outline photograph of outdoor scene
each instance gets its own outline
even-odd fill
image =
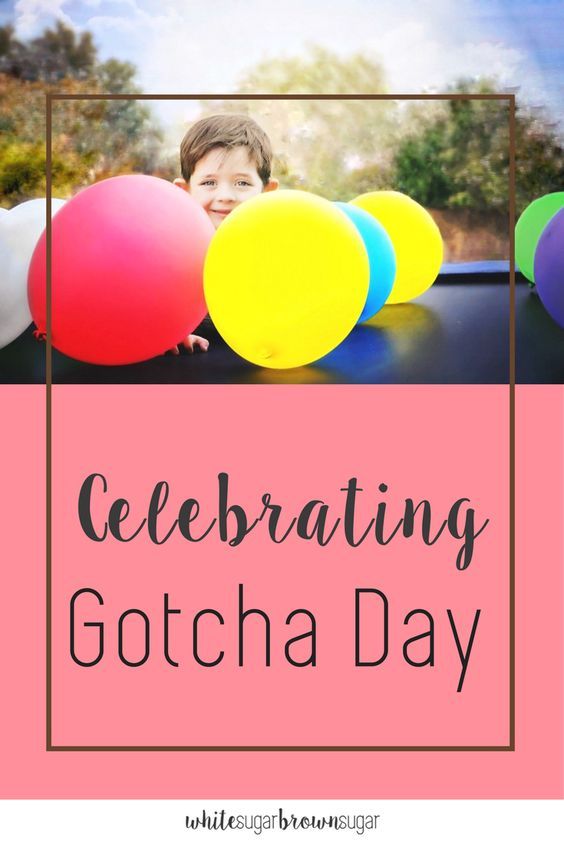
[[[3,292],[0,296],[0,379],[4,383],[42,383],[46,377],[45,235],[46,159],[46,93],[75,97],[52,100],[51,173],[53,259],[53,383],[508,383],[510,374],[510,98],[515,95],[515,220],[535,201],[553,194],[555,199],[543,223],[562,233],[564,166],[561,125],[554,116],[554,102],[539,102],[485,64],[480,73],[454,74],[439,85],[405,93],[442,94],[438,99],[405,99],[389,84],[387,63],[374,48],[344,52],[314,41],[291,54],[264,50],[261,58],[244,66],[228,87],[190,93],[179,99],[144,99],[146,73],[97,20],[37,17],[26,29],[13,3],[1,3],[0,34],[0,254]],[[517,382],[563,382],[564,378],[564,334],[555,279],[563,281],[561,251],[541,264],[543,282],[518,265],[515,294]],[[424,280],[394,299],[393,276],[374,313],[363,312],[374,270],[369,245],[354,228],[350,207],[372,214],[371,197],[392,193],[416,205],[423,234],[396,208],[400,238],[373,212],[392,242],[396,283],[402,262],[409,261]],[[148,343],[164,321],[159,304],[165,301],[177,267],[163,245],[170,242],[208,262],[205,298],[200,265],[192,272],[200,297],[185,328]],[[132,213],[126,224],[134,231],[136,217],[156,234],[153,254],[144,259],[147,234],[120,232],[112,239],[85,200],[99,188],[98,214],[120,208],[115,178],[136,175],[161,180],[165,212],[157,195],[123,191]],[[141,243],[136,263],[129,262],[128,310],[100,325],[92,309],[114,283],[107,261],[119,268]],[[58,317],[67,306],[56,290],[58,269],[65,263],[71,289],[66,345],[58,342]],[[270,312],[257,294],[258,267],[284,289],[283,306],[273,293]],[[144,336],[148,344],[107,353],[113,329],[119,335]],[[92,325],[73,317],[79,285],[90,285],[92,298],[81,303]],[[190,128],[221,116],[216,135],[188,138]],[[135,291],[148,286],[156,298],[139,318]],[[166,204],[198,203],[198,225],[182,227],[180,220],[196,211]],[[17,287],[18,319],[4,305]],[[305,293],[308,322],[293,321]],[[344,99],[350,95],[398,94],[392,99]],[[332,285],[339,293],[333,302],[317,307]],[[554,305],[542,295],[548,271]],[[245,135],[225,134],[230,117]],[[265,324],[281,332],[272,345]],[[352,272],[356,254],[368,269]],[[248,119],[260,134],[248,141]],[[159,234],[169,210],[172,224]],[[375,263],[381,272],[382,253],[376,250]],[[283,99],[304,93],[319,98]],[[89,232],[89,252],[80,241]]]

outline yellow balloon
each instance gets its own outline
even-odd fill
[[[204,270],[204,291],[210,315],[223,338],[239,355],[260,366],[281,369],[302,366],[318,359],[332,350],[346,337],[355,325],[366,301],[369,279],[369,261],[362,239],[352,221],[333,203],[307,192],[286,190],[262,194],[236,207],[220,225],[209,247]]]
[[[383,225],[391,239],[396,255],[396,275],[393,287],[386,304],[407,302],[421,295],[433,284],[439,272],[443,258],[443,244],[439,228],[429,213],[419,204],[404,194],[393,191],[380,191],[362,194],[350,202],[370,213]]]

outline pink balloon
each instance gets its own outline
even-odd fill
[[[140,175],[127,175],[104,180],[80,192],[57,213],[52,225],[52,343],[60,352],[86,362],[110,365],[134,363],[163,353],[189,334],[207,314],[203,291],[203,268],[206,252],[215,228],[206,213],[187,193],[163,179]],[[40,331],[46,332],[46,237],[43,233],[33,254],[28,279],[28,291],[31,313]]]

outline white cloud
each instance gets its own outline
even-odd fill
[[[541,70],[536,64],[532,51],[516,48],[510,18],[503,31],[493,32],[487,20],[479,14],[479,0],[419,0],[316,0],[285,0],[283,7],[278,0],[214,0],[206,3],[183,0],[85,0],[81,4],[70,0],[17,0],[15,8],[18,35],[26,37],[55,18],[93,31],[103,57],[111,55],[135,62],[141,88],[149,93],[175,93],[226,92],[234,89],[245,71],[264,58],[302,54],[307,44],[319,44],[345,56],[360,50],[383,63],[391,92],[441,91],[459,77],[496,76],[502,85],[522,84],[522,92],[541,101],[549,99]],[[164,104],[157,109],[164,116],[191,108],[185,104],[177,107]]]
[[[51,19],[59,20],[74,28],[73,20],[63,10],[63,6],[68,5],[68,0],[17,0],[14,7],[16,35],[21,38],[27,38],[36,35],[38,30],[42,28],[45,22],[51,22]]]
[[[497,74],[504,82],[512,76],[524,58],[519,51],[498,41],[487,40],[464,24],[464,18],[472,19],[470,0],[460,0],[456,7],[444,0],[415,4],[406,0],[382,0],[378,3],[356,0],[346,3],[323,0],[286,0],[283,10],[271,0],[253,0],[242,3],[231,0],[216,0],[212,7],[170,0],[161,5],[157,14],[136,7],[134,14],[143,53],[139,56],[141,75],[145,88],[151,91],[184,92],[232,90],[243,71],[266,56],[297,54],[309,43],[321,44],[343,55],[362,49],[383,61],[391,88],[411,91],[444,85],[459,75]],[[130,13],[113,17],[114,26],[132,27]],[[92,26],[108,27],[112,24],[106,16],[102,21],[90,20]]]
[[[34,36],[45,27],[58,20],[75,29],[80,27],[76,4],[69,0],[16,0],[14,7],[14,22],[17,35],[22,38],[28,38]],[[134,10],[138,9],[136,0],[81,0],[80,6],[92,9],[103,7],[124,7]],[[69,11],[64,11],[65,6]]]
[[[139,45],[138,65],[141,84],[145,91],[156,93],[224,93],[234,89],[245,70],[267,57],[295,55],[303,52],[307,44],[321,44],[343,56],[361,50],[383,63],[390,90],[398,92],[441,90],[459,76],[496,75],[502,84],[508,84],[526,68],[526,57],[522,52],[500,41],[486,38],[473,13],[474,0],[459,0],[455,7],[449,0],[422,0],[418,5],[408,0],[349,0],[346,4],[339,0],[285,0],[283,10],[275,0],[217,0],[211,5],[189,4],[176,0],[167,0],[157,7],[138,3],[135,12]],[[115,16],[113,27],[130,27],[132,17],[128,14]],[[159,108],[161,115],[177,113],[179,109],[168,104]],[[98,24],[91,18],[90,25],[106,28],[112,24],[106,19]]]
[[[388,72],[388,79],[391,91],[409,93],[420,91],[443,90],[456,79],[483,76],[496,77],[502,85],[510,84],[526,57],[521,51],[497,41],[452,39],[441,34],[441,31],[426,23],[408,21],[387,31],[378,41],[372,42],[372,48],[380,57]]]
[[[127,18],[108,15],[97,15],[88,19],[87,28],[102,36],[104,30],[128,33],[137,33],[139,24],[135,18]]]
[[[131,7],[136,7],[136,3],[135,0],[82,0],[83,4],[88,7],[98,8],[104,5],[123,5]]]

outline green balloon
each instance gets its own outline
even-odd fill
[[[515,261],[521,273],[531,282],[535,283],[534,274],[534,257],[537,244],[546,225],[550,220],[564,205],[564,192],[554,192],[538,198],[528,205],[520,216],[515,229]]]

